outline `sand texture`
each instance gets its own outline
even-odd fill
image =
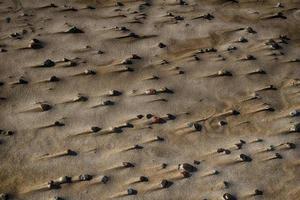
[[[13,0],[0,0],[0,200],[99,200],[103,199],[176,200],[233,200],[254,199],[277,200],[300,200],[300,152],[299,148],[300,118],[300,0],[283,0],[279,3],[274,0]]]

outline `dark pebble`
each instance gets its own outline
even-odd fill
[[[160,185],[162,188],[166,188],[170,187],[173,183],[172,182],[165,179],[163,179],[160,184]]]
[[[78,28],[74,26],[72,27],[68,30],[67,29],[66,33],[84,33],[84,31],[83,31]]]
[[[45,67],[51,67],[55,66],[55,62],[49,59],[48,59],[45,61],[44,62],[42,66]]]
[[[165,44],[161,43],[158,44],[159,48],[165,48],[167,46]]]
[[[137,190],[130,188],[127,190],[127,194],[130,195],[135,195],[139,192]]]
[[[127,168],[131,168],[135,167],[135,165],[129,162],[124,162],[122,163],[123,167]]]
[[[223,195],[223,199],[226,200],[236,200],[238,199],[234,196],[228,193],[226,193]]]
[[[101,130],[101,128],[97,127],[93,126],[95,127],[91,127],[91,131],[95,133]]]
[[[51,82],[58,82],[60,79],[59,78],[55,76],[51,76],[49,80]]]
[[[240,157],[242,161],[247,162],[251,162],[252,160],[252,158],[251,157],[244,154],[240,154]]]
[[[263,191],[256,189],[255,191],[255,195],[263,195]]]
[[[79,178],[80,181],[88,181],[92,179],[93,177],[91,175],[87,174],[82,174],[84,175],[80,175]]]

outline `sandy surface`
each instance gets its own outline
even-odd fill
[[[187,5],[181,5],[176,0],[132,0],[122,1],[100,0],[96,1],[34,0],[14,1],[0,0],[0,82],[0,120],[0,193],[8,194],[8,199],[29,200],[54,199],[58,197],[69,200],[124,199],[210,199],[244,199],[297,200],[300,195],[299,119],[300,105],[300,0],[283,0],[281,5],[277,6],[277,0],[241,0],[237,3],[224,0],[187,0]],[[60,184],[56,180],[64,175],[73,179],[70,183]],[[184,170],[177,166],[184,163],[192,165],[198,170],[190,171],[191,165]],[[78,181],[78,175],[91,175],[92,180]],[[125,168],[122,162],[130,162],[134,167]],[[160,186],[163,180],[170,181],[165,188]],[[49,82],[50,76],[57,76],[57,81]],[[140,176],[145,176],[148,181],[138,181]],[[108,179],[107,183],[100,178],[105,175]],[[52,180],[53,184],[48,188],[47,183]],[[74,152],[62,154],[69,149]]]

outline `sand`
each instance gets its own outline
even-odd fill
[[[2,199],[29,200],[55,199],[78,200],[115,199],[210,199],[244,199],[297,200],[300,195],[300,153],[299,149],[300,75],[299,65],[300,29],[300,0],[275,1],[271,0],[241,0],[237,1],[215,0],[188,0],[184,1],[168,0],[126,0],[117,2],[110,0],[43,0],[23,0],[19,1],[0,0],[0,98],[0,142],[0,191]]]

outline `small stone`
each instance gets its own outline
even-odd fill
[[[139,179],[140,182],[148,182],[149,181],[148,177],[144,176],[140,176]]]
[[[285,19],[288,17],[284,16],[285,15],[281,12],[276,13],[274,16],[273,14],[273,18],[280,18]]]
[[[149,89],[145,91],[145,94],[150,95],[154,95],[158,92],[154,89]]]
[[[255,60],[256,58],[252,55],[246,55],[244,59],[247,60]]]
[[[167,16],[171,16],[170,17],[174,16],[171,12],[167,12]]]
[[[140,114],[136,116],[138,119],[141,119],[145,116]]]
[[[170,63],[166,60],[162,60],[160,64],[163,65]]]
[[[249,41],[244,37],[240,37],[238,41],[242,43],[245,43]]]
[[[124,4],[120,2],[116,2],[116,6],[120,6],[120,7],[124,6]]]
[[[226,70],[219,70],[217,73],[218,76],[232,76],[232,73]]]
[[[51,67],[55,66],[55,62],[49,59],[48,59],[45,61],[44,62],[42,66],[45,67]]]
[[[43,45],[41,41],[37,39],[32,39],[29,45],[30,48],[35,49],[39,49],[43,48]]]
[[[55,76],[51,76],[49,80],[51,82],[58,82],[60,79],[59,78]]]
[[[48,189],[56,189],[60,188],[60,186],[52,180],[48,182],[47,185]]]
[[[113,132],[114,133],[118,133],[122,132],[122,129],[118,127],[109,127],[109,131]]]
[[[298,110],[292,110],[289,114],[289,116],[293,117],[300,116],[300,111]]]
[[[95,71],[86,69],[84,72],[85,75],[95,75],[97,73]]]
[[[227,149],[226,150],[225,148],[224,153],[228,155],[229,154],[231,154],[231,151]]]
[[[226,150],[223,148],[218,148],[217,151],[217,153],[222,153]]]
[[[161,187],[163,188],[167,188],[171,186],[172,184],[173,183],[165,179],[163,179],[160,184]]]
[[[48,104],[43,104],[45,103],[41,104],[40,105],[40,106],[43,112],[44,111],[48,111],[53,108],[52,107],[52,106]]]
[[[296,123],[298,124],[291,125],[293,126],[290,128],[290,132],[300,132],[300,123]]]
[[[257,189],[254,191],[254,195],[263,195],[263,191]]]
[[[201,59],[197,56],[195,55],[193,56],[196,61],[199,61]]]
[[[282,48],[279,44],[272,39],[269,39],[265,44],[265,45],[269,45],[272,50],[277,50]]]
[[[64,176],[60,177],[58,181],[60,184],[71,183],[72,182],[72,178],[68,176]]]
[[[128,37],[139,38],[139,35],[135,34],[137,33],[131,32],[128,34]]]
[[[196,165],[200,165],[201,162],[197,160],[194,160],[194,164]]]
[[[253,34],[257,32],[255,31],[254,31],[252,27],[247,27],[246,29],[248,33],[252,33]]]
[[[266,71],[260,68],[259,68],[255,70],[254,69],[254,73],[261,74],[266,74]]]
[[[152,118],[154,116],[151,114],[147,114],[146,117],[148,119]]]
[[[84,102],[88,100],[88,97],[82,96],[83,95],[78,95],[76,99],[74,100],[76,101],[80,101]]]
[[[122,64],[127,65],[133,64],[132,60],[129,58],[127,60],[126,58],[123,62],[122,60]]]
[[[193,127],[196,131],[201,131],[202,129],[202,125],[199,123],[195,123],[194,122]]]
[[[127,190],[127,194],[130,195],[136,195],[138,193],[137,190],[130,188],[128,189]]]
[[[7,136],[12,135],[15,133],[12,131],[0,130],[0,135],[4,135]]]
[[[280,2],[278,2],[275,7],[279,8],[283,8],[284,7],[282,3]]]
[[[163,93],[167,93],[171,94],[174,93],[172,90],[166,87],[162,88],[158,90]]]
[[[228,188],[229,186],[229,182],[225,181],[223,181],[223,184],[225,188]]]
[[[133,146],[133,149],[143,149],[143,146],[137,144]]]
[[[109,181],[109,177],[105,175],[104,176],[100,176],[100,178],[99,178],[101,183],[105,184]]]
[[[242,143],[238,143],[234,145],[238,148],[236,149],[241,149],[243,144]]]
[[[203,50],[208,53],[211,52],[217,52],[217,49],[213,48],[207,48]]]
[[[56,126],[64,126],[64,123],[57,121],[55,121],[54,124]]]
[[[204,19],[210,20],[214,19],[214,16],[209,13],[204,15],[203,16]]]
[[[12,38],[15,38],[20,39],[21,37],[20,33],[16,33],[18,32],[10,34],[11,39]]]
[[[18,82],[20,84],[28,84],[28,81],[23,78],[20,78]]]
[[[19,16],[23,17],[28,16],[29,16],[29,14],[22,12]]]
[[[94,133],[98,132],[102,129],[101,128],[94,126],[92,128],[91,126],[91,131]]]
[[[186,1],[183,0],[179,0],[179,4],[182,5],[188,5]]]
[[[279,153],[275,153],[275,158],[280,159],[282,159],[282,157]]]
[[[190,177],[192,175],[188,172],[186,171],[182,171],[180,172],[183,177],[186,178]]]
[[[55,196],[56,197],[54,197],[50,200],[64,200],[64,198]]]
[[[296,144],[288,142],[289,143],[286,143],[287,148],[291,149],[295,149],[296,148]]]
[[[236,200],[236,197],[228,193],[226,193],[223,195],[223,199],[226,200]]]
[[[276,148],[272,145],[270,145],[267,149],[266,147],[266,151],[274,151],[275,149]]]
[[[251,162],[252,160],[252,158],[251,157],[244,154],[240,154],[240,159],[245,162]]]
[[[223,126],[227,125],[227,122],[222,120],[221,119],[218,123],[219,126]]]
[[[233,46],[229,46],[227,49],[227,51],[230,51],[237,50],[237,47]]]
[[[75,26],[71,27],[68,31],[67,29],[66,33],[84,33],[84,32]]]
[[[10,23],[11,22],[11,18],[10,17],[6,17],[5,19],[6,23]]]
[[[277,50],[282,48],[278,43],[274,43],[270,45],[271,49],[273,50]]]
[[[136,54],[132,54],[131,59],[141,59],[141,57]]]
[[[166,113],[167,118],[170,120],[175,120],[176,118],[176,116],[168,113],[167,115]]]
[[[151,121],[154,125],[155,124],[165,123],[165,120],[159,117],[155,116],[153,116]]]
[[[0,200],[8,200],[9,199],[9,195],[5,193],[1,193],[0,196]]]
[[[105,106],[114,105],[114,102],[110,100],[106,100],[102,102],[102,106],[103,105]]]
[[[129,29],[123,26],[121,27],[116,27],[116,29],[121,31],[125,32],[129,31]]]
[[[164,169],[168,166],[167,165],[166,163],[162,163],[161,166],[162,169]]]
[[[84,175],[80,175],[79,178],[80,181],[88,181],[92,179],[93,177],[91,175],[87,174],[82,174]]]
[[[289,62],[300,62],[300,59],[296,58],[294,59],[290,59]]]
[[[122,163],[123,167],[127,168],[131,168],[135,167],[135,165],[129,162],[124,162]]]
[[[286,35],[279,35],[279,38],[285,40],[290,40],[290,38]]]
[[[96,9],[94,6],[88,5],[87,4],[86,8],[92,10]]]
[[[187,163],[182,163],[184,164],[179,164],[178,166],[178,170],[182,171],[193,172],[197,171],[197,168]]]
[[[161,43],[158,44],[159,48],[165,48],[167,46],[165,44]]]
[[[184,17],[180,16],[175,16],[174,19],[179,21],[184,20]]]

